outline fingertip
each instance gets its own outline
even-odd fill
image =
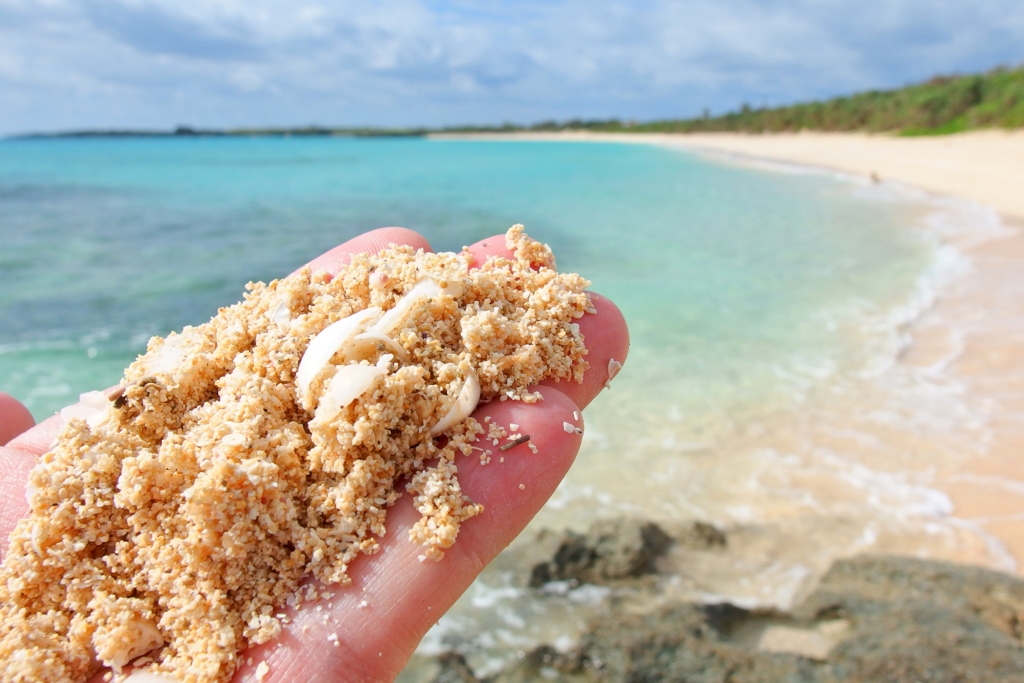
[[[31,454],[15,448],[0,447],[0,527],[5,530],[0,536],[0,560],[6,555],[9,542],[7,531],[13,528],[17,521],[26,516],[30,510],[26,497],[26,485],[30,472],[36,463],[36,458]]]
[[[65,423],[64,419],[60,414],[56,414],[17,436],[8,442],[7,446],[39,456],[48,451]]]
[[[473,255],[473,267],[478,267],[484,264],[489,259],[494,257],[513,258],[513,252],[506,247],[505,235],[497,235],[479,241],[465,248]]]
[[[477,527],[483,528],[483,538],[473,543],[487,554],[499,552],[515,537],[550,497],[572,465],[582,442],[582,410],[566,393],[555,387],[541,385],[532,388],[543,397],[536,403],[496,400],[479,407],[474,417],[486,430],[475,443],[480,450],[460,463],[460,481],[466,494],[490,511],[490,517],[475,518],[466,524],[465,533],[475,537]],[[529,437],[528,441],[502,451],[502,447],[514,442],[516,435]],[[503,533],[495,533],[495,528],[485,528],[496,520],[502,520]],[[496,432],[505,436],[488,439],[488,431],[496,424]],[[486,539],[495,539],[499,545],[491,548]]]
[[[307,265],[312,271],[325,271],[333,275],[350,262],[351,255],[361,253],[375,254],[386,248],[396,245],[405,245],[426,251],[433,251],[427,239],[415,231],[400,227],[383,227],[360,235],[330,250],[310,261]]]
[[[0,392],[0,446],[3,446],[35,425],[35,421],[29,410],[19,401],[6,393]]]
[[[630,344],[628,328],[622,312],[610,299],[594,292],[590,292],[592,306],[596,313],[588,313],[577,321],[587,349],[586,359],[588,367],[581,382],[569,380],[546,380],[541,384],[561,390],[580,407],[586,407],[606,386],[617,371],[617,367],[625,362]]]

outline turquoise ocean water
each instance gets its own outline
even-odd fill
[[[692,155],[654,147],[611,144],[562,144],[267,138],[261,139],[127,139],[7,141],[0,143],[0,226],[5,244],[0,261],[0,387],[25,401],[39,420],[75,399],[83,391],[116,383],[125,364],[144,348],[147,337],[208,319],[218,307],[236,301],[246,281],[280,277],[317,254],[365,230],[390,224],[420,230],[438,250],[453,250],[519,222],[555,249],[561,267],[580,271],[626,311],[635,344],[627,377],[677,398],[686,413],[760,398],[778,390],[773,376],[790,370],[797,355],[807,362],[845,362],[858,353],[837,330],[821,326],[820,313],[856,302],[885,306],[904,295],[925,263],[928,251],[918,236],[896,228],[907,223],[912,204],[862,198],[846,184],[826,177],[776,174],[706,162]]]
[[[41,420],[86,391],[113,385],[150,336],[206,321],[219,307],[237,302],[246,282],[283,276],[318,254],[368,229],[395,224],[418,230],[439,250],[454,250],[519,223],[554,248],[560,268],[579,271],[619,304],[631,328],[632,348],[624,371],[587,411],[587,429],[578,463],[535,524],[582,527],[595,517],[637,515],[670,524],[700,518],[731,530],[729,554],[686,567],[688,580],[665,590],[690,598],[785,605],[837,556],[868,550],[954,555],[966,527],[949,520],[949,500],[911,473],[927,467],[933,427],[955,411],[898,365],[907,326],[930,304],[943,272],[957,262],[935,229],[936,206],[908,192],[824,173],[714,159],[666,147],[608,143],[443,141],[418,139],[178,138],[172,139],[0,140],[0,389],[16,396]],[[424,640],[423,655],[455,647],[468,654],[479,672],[543,639],[563,638],[604,593],[527,592],[490,570]]]

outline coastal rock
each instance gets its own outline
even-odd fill
[[[797,683],[812,683],[819,680],[815,662],[797,655],[755,651],[725,641],[725,632],[735,621],[748,618],[751,613],[728,605],[720,606],[674,605],[647,615],[618,615],[602,619],[583,639],[580,645],[580,658],[585,672],[595,681],[612,683],[640,681],[675,681],[693,683],[770,683],[782,681]]]
[[[504,565],[518,572],[526,572],[521,583],[535,588],[552,581],[565,581],[603,585],[612,585],[657,573],[657,562],[673,544],[684,544],[699,550],[725,545],[725,536],[709,524],[693,523],[680,527],[677,533],[670,535],[661,527],[653,522],[628,519],[597,520],[584,534],[571,531],[556,532],[544,531],[539,533],[533,543],[503,558]]]
[[[841,616],[849,621],[853,632],[829,654],[829,672],[836,681],[924,681],[939,683],[970,681],[1024,681],[1024,649],[1020,643],[1024,621],[1024,581],[1001,573],[979,568],[900,557],[862,557],[837,562],[823,578],[817,590],[795,612],[801,616]]]
[[[576,652],[566,654],[560,653],[549,645],[544,645],[527,653],[507,666],[494,679],[489,679],[486,683],[530,683],[536,681],[546,681],[550,683],[567,683],[571,680],[578,680],[578,676],[572,675],[581,670],[581,663]]]
[[[431,683],[478,683],[478,679],[474,675],[463,656],[456,652],[444,652],[436,658],[439,669],[436,675],[431,679]]]
[[[546,644],[516,658],[486,683],[522,683],[526,681],[620,683],[655,681],[698,683],[956,683],[1024,680],[1024,581],[1016,577],[979,568],[900,557],[862,557],[837,561],[807,600],[789,613],[746,610],[732,605],[670,604],[639,614],[635,600],[609,600],[607,612],[592,622],[574,649],[566,654]],[[531,576],[600,581],[650,571],[665,542],[649,530],[646,542],[641,522],[597,525],[586,534],[561,534],[549,560],[533,566]],[[458,667],[444,666],[435,683],[473,683],[472,673],[462,659]],[[657,592],[656,584],[627,583],[631,595]],[[614,543],[609,540],[613,527],[625,535]],[[725,539],[704,533],[713,548]]]

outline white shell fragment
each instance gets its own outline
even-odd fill
[[[103,653],[108,656],[103,660],[105,664],[119,670],[132,660],[158,647],[164,646],[165,641],[155,623],[150,620],[139,620],[131,623],[132,641],[124,646],[109,653]]]
[[[143,367],[146,374],[168,374],[174,377],[180,375],[184,361],[202,342],[202,332],[193,327],[187,326],[178,334],[171,333],[157,349],[147,354]]]
[[[461,281],[453,280],[443,280],[438,283],[440,290],[449,295],[455,297],[461,296],[464,290],[464,285]]]
[[[430,277],[422,277],[386,314],[378,307],[368,308],[333,323],[320,332],[312,339],[300,361],[296,377],[296,387],[300,397],[305,397],[313,380],[339,350],[347,362],[369,360],[382,343],[403,361],[410,361],[409,354],[391,335],[403,322],[412,308],[425,299],[439,296],[443,291],[456,296],[463,288],[462,282],[440,282]],[[366,390],[351,393],[365,384],[366,389],[376,376],[372,376],[365,370],[344,370],[348,367],[373,367],[369,366],[345,366],[337,372],[344,372],[347,378],[342,380],[332,379],[329,392],[331,403],[329,410],[340,410]]]
[[[95,428],[107,418],[111,403],[109,399],[104,393],[97,391],[93,391],[80,394],[79,402],[61,409],[60,414],[65,421],[77,418],[86,420],[91,428]]]
[[[280,301],[270,313],[269,316],[272,321],[279,324],[286,324],[290,322],[291,318],[291,314],[289,302],[285,301]]]
[[[379,321],[372,326],[371,330],[388,336],[403,321],[410,309],[422,300],[438,296],[441,291],[437,281],[429,277],[424,277],[419,280],[416,285],[397,302],[395,306],[382,316]]]
[[[368,390],[376,378],[387,374],[387,370],[380,367],[368,365],[347,365],[339,367],[335,375],[331,378],[326,395],[321,401],[321,407],[317,414],[323,411],[329,411],[335,413],[348,405]]]
[[[622,368],[622,363],[612,358],[608,361],[608,377],[604,386],[606,388],[610,388],[610,384],[612,380]]]
[[[305,396],[312,381],[341,347],[381,314],[381,308],[371,307],[339,320],[325,328],[312,339],[300,361],[296,377],[297,390],[300,396]]]
[[[471,373],[467,377],[461,389],[458,397],[447,413],[430,431],[430,436],[436,436],[452,426],[461,423],[472,414],[479,402],[481,391],[480,383],[476,375]]]
[[[353,337],[353,342],[361,342],[365,343],[369,342],[372,347],[376,348],[376,342],[382,342],[403,360],[408,362],[410,358],[408,352],[391,337],[372,328],[371,330],[359,334]],[[361,359],[366,352],[360,351],[358,347],[354,347],[351,351],[346,351],[346,356],[353,359]]]

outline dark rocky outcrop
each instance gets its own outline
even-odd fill
[[[528,586],[538,587],[551,581],[569,580],[602,585],[612,581],[643,576],[656,572],[655,561],[664,554],[672,543],[672,539],[657,525],[651,522],[639,522],[635,520],[601,520],[593,525],[585,535],[567,531],[555,539],[555,549],[549,559],[534,564],[530,571]]]
[[[971,681],[1024,681],[1024,651],[1021,640],[1024,611],[1024,580],[980,568],[899,557],[863,557],[837,562],[822,580],[817,590],[795,611],[798,616],[840,616],[851,622],[852,634],[837,645],[828,657],[830,680],[883,683],[908,681],[963,683]]]
[[[463,656],[456,652],[447,652],[438,656],[437,661],[439,668],[438,672],[432,680],[432,683],[478,683],[478,679],[474,675]]]
[[[514,572],[520,585],[535,587],[554,581],[570,581],[573,585],[585,583],[610,586],[640,582],[658,572],[658,562],[673,545],[699,550],[724,547],[726,540],[721,531],[707,523],[697,522],[685,524],[667,532],[656,523],[631,519],[610,519],[596,521],[585,533],[542,531],[529,543],[503,553],[497,561],[499,567]]]
[[[648,615],[601,619],[583,638],[579,650],[583,668],[592,680],[603,682],[672,681],[699,683],[765,683],[779,681],[798,683],[818,681],[816,663],[796,655],[753,651],[728,642],[715,624],[724,616],[727,621],[745,617],[748,612],[727,606],[675,605]],[[734,612],[726,616],[721,612]]]
[[[668,604],[642,615],[622,608],[626,601],[609,601],[609,611],[594,621],[571,653],[561,653],[546,644],[511,662],[487,683],[523,683],[527,681],[615,683],[675,682],[684,683],[1024,683],[1024,582],[1017,577],[973,567],[901,557],[864,557],[837,561],[808,598],[788,614],[749,611],[730,605]],[[657,570],[657,560],[673,542],[706,549],[724,546],[725,537],[708,525],[674,529],[671,537],[654,524],[631,521],[598,523],[585,534],[553,534],[533,547],[534,555],[522,569],[533,586],[554,579],[628,586],[630,590],[658,591],[656,584],[635,582]],[[470,683],[475,679],[464,660],[449,658],[434,683]]]

